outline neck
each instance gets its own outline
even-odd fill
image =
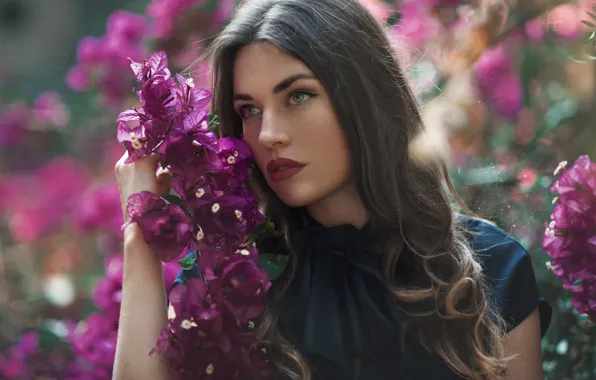
[[[325,227],[331,227],[349,224],[361,229],[367,222],[369,217],[366,209],[359,196],[355,187],[349,187],[341,190],[315,202],[306,206],[306,208],[311,217]]]

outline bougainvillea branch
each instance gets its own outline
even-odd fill
[[[180,259],[185,269],[197,265],[200,276],[174,288],[170,296],[169,324],[162,333],[155,349],[169,359],[175,379],[231,379],[241,372],[243,377],[261,378],[268,368],[256,347],[257,340],[252,319],[258,317],[265,309],[262,299],[271,284],[267,271],[259,267],[259,253],[247,237],[266,221],[258,209],[257,201],[244,185],[251,153],[244,141],[232,138],[217,138],[210,127],[214,119],[205,108],[211,99],[208,90],[196,87],[191,79],[169,73],[167,54],[158,51],[140,63],[132,61],[131,67],[140,86],[138,93],[143,107],[122,112],[118,118],[118,140],[128,151],[127,164],[149,154],[159,154],[161,164],[173,173],[172,189],[177,193],[163,198],[150,192],[135,193],[129,197],[126,210],[132,223],[138,224],[146,241],[163,261],[168,262],[178,258],[185,249],[195,251],[194,258]]]
[[[564,288],[572,292],[571,300],[574,307],[581,314],[587,314],[592,320],[596,319],[596,259],[596,203],[596,164],[591,162],[588,156],[580,156],[576,161],[573,166],[567,169],[567,162],[563,161],[555,171],[555,175],[561,175],[550,190],[558,195],[553,200],[555,205],[550,222],[547,226],[543,240],[543,247],[552,259],[549,266],[554,273],[562,279]]]

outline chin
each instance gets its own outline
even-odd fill
[[[299,207],[303,207],[313,203],[322,198],[320,192],[321,189],[315,189],[311,186],[304,184],[293,184],[289,182],[288,183],[274,184],[271,188],[285,205],[295,208]]]
[[[286,193],[281,194],[277,193],[278,196],[283,203],[288,206],[294,208],[306,206],[314,202],[308,197],[303,194],[298,194],[294,192],[290,192],[290,194]]]

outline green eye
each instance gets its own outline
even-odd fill
[[[253,106],[244,106],[240,108],[239,113],[242,118],[250,117],[256,115],[260,112],[258,108]]]
[[[303,91],[299,91],[294,93],[290,96],[290,104],[294,105],[301,104],[305,102],[310,99],[313,95],[309,93]]]

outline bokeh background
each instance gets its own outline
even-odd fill
[[[121,212],[112,167],[123,152],[116,139],[116,114],[137,104],[128,57],[141,61],[148,53],[163,49],[169,54],[171,70],[182,71],[195,61],[191,73],[199,86],[209,86],[208,63],[196,60],[233,11],[236,0],[0,0],[0,379],[111,379],[121,287]],[[550,329],[543,341],[544,367],[547,380],[596,379],[596,327],[571,303],[571,293],[549,267],[551,258],[542,249],[543,235],[553,209],[551,187],[558,164],[566,159],[570,165],[581,155],[596,156],[595,51],[593,31],[596,27],[596,3],[584,0],[465,1],[455,0],[361,0],[385,27],[420,102],[428,133],[415,142],[411,154],[415,159],[426,160],[439,153],[448,157],[451,174],[458,191],[474,212],[497,223],[520,240],[531,254],[541,293],[553,306],[554,314]],[[166,283],[171,282],[179,266],[165,265]]]

